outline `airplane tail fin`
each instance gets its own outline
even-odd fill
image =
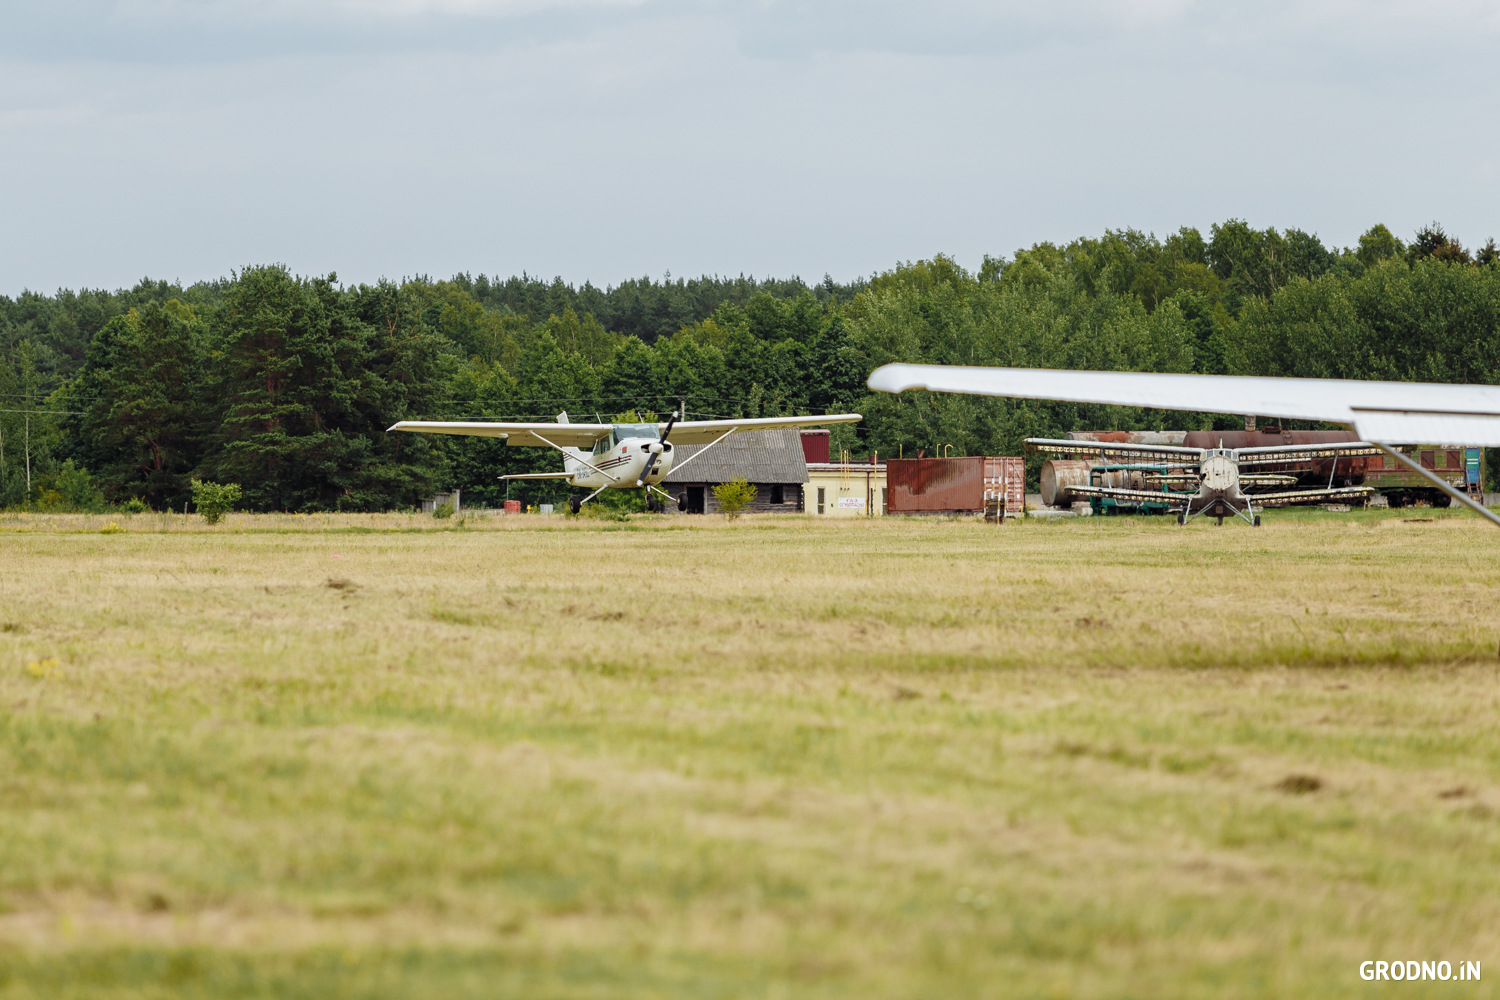
[[[569,474],[586,473],[590,470],[582,463],[589,451],[578,448],[565,447],[560,449],[563,453],[565,469]],[[557,417],[557,423],[567,425],[570,421],[566,411],[561,411]]]

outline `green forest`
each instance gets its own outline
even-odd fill
[[[0,295],[0,505],[10,510],[97,510],[116,505],[181,510],[195,478],[243,485],[243,508],[265,512],[404,509],[437,490],[460,487],[468,500],[494,504],[506,496],[499,474],[560,469],[557,455],[485,440],[384,433],[399,419],[603,419],[632,414],[649,420],[685,405],[689,418],[861,411],[864,423],[834,429],[833,449],[857,455],[1018,454],[1022,438],[1088,428],[1179,429],[1241,426],[1239,415],[1207,416],[929,394],[871,395],[863,384],[872,368],[891,361],[984,365],[1500,383],[1500,256],[1493,241],[1470,251],[1434,223],[1404,239],[1376,224],[1351,248],[1328,248],[1314,235],[1229,221],[1203,232],[1187,227],[1163,239],[1129,230],[986,258],[975,272],[940,254],[849,284],[719,277],[639,279],[604,289],[522,277],[455,276],[346,286],[334,274],[304,278],[279,265],[252,265],[224,279],[185,286],[146,279],[130,289]],[[530,501],[560,500],[568,486],[544,481],[513,485],[510,496]]]

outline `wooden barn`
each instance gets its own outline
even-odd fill
[[[735,433],[696,458],[708,446],[674,445],[674,462],[672,470],[663,482],[663,488],[673,496],[681,498],[685,513],[712,513],[718,511],[711,487],[741,477],[757,489],[748,511],[797,513],[802,509],[802,488],[808,481],[808,473],[799,432],[795,429]]]

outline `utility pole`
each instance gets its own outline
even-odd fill
[[[685,406],[685,397],[681,397],[679,401],[679,420],[686,421],[687,417]]]

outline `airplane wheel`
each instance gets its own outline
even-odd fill
[[[687,509],[687,496],[686,491],[678,495],[677,500],[678,508],[680,512],[685,512]]]
[[[576,515],[580,513],[581,507],[581,502],[579,498],[575,497],[569,499],[569,507],[572,514]]]
[[[1257,527],[1261,526],[1261,519],[1260,515],[1255,515],[1253,518],[1253,526]]]
[[[1179,513],[1177,516],[1177,524],[1181,526],[1185,525],[1186,521],[1185,514]]]

